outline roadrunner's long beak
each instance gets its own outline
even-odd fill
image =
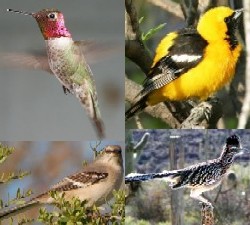
[[[238,154],[237,152],[237,156],[242,155],[248,153],[250,153],[250,149],[244,148],[238,148],[239,152]]]

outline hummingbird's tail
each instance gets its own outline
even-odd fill
[[[96,129],[97,134],[100,139],[103,139],[105,137],[104,130],[104,125],[102,120],[99,116],[99,118],[97,117],[93,119],[94,125]]]
[[[103,139],[105,136],[104,128],[104,124],[101,118],[100,109],[99,111],[97,95],[95,91],[91,90],[92,89],[88,86],[87,82],[84,82],[84,84],[80,86],[80,91],[79,91],[76,93],[78,98],[82,104],[91,120],[96,130],[97,134],[100,139]]]
[[[3,219],[7,219],[18,214],[23,212],[39,204],[39,202],[35,200],[30,200],[32,201],[29,201],[21,205],[19,205],[10,209],[5,210],[1,212],[0,213],[0,222]]]

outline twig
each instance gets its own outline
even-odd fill
[[[178,17],[182,19],[184,19],[184,16],[180,6],[181,5],[170,0],[148,0],[148,2],[163,9],[164,10],[169,12]]]
[[[198,20],[199,16],[198,9],[197,11],[199,2],[198,0],[191,0],[193,1],[187,0],[182,0],[181,3],[181,8],[184,15],[187,26],[192,26],[196,24]]]

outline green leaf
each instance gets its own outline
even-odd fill
[[[162,29],[163,29],[163,28],[166,24],[167,23],[162,23],[164,24],[161,24],[156,27],[149,30],[146,34],[142,33],[142,37],[141,38],[143,42],[145,42],[151,38],[158,32]]]
[[[141,17],[139,20],[139,24],[141,24],[143,22],[144,18],[145,17]]]

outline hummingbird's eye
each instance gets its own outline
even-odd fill
[[[50,13],[49,15],[48,13],[48,18],[52,19],[53,20],[57,19],[56,18],[56,14],[54,13]]]

